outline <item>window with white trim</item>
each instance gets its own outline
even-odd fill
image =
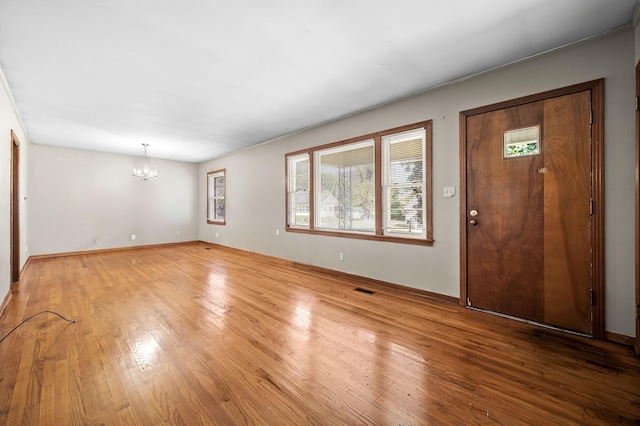
[[[288,188],[287,192],[288,206],[288,222],[290,226],[299,227],[308,227],[310,218],[309,190],[310,188],[310,172],[309,153],[305,153],[288,157],[287,161],[288,179]]]
[[[224,169],[207,173],[207,192],[208,196],[207,209],[207,223],[225,225],[226,203],[226,171]]]
[[[432,122],[431,120],[291,153],[286,155],[287,191],[287,231],[312,233],[428,245],[432,245],[432,224],[431,152]]]
[[[395,234],[399,236],[424,236],[425,232],[424,220],[425,216],[425,206],[423,201],[425,182],[423,171],[424,167],[425,129],[417,129],[389,135],[382,136],[383,168],[383,207],[384,215],[383,230],[384,234]]]

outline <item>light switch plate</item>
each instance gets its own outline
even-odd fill
[[[454,196],[455,194],[455,187],[444,187],[443,190],[443,197],[448,198],[450,198]]]

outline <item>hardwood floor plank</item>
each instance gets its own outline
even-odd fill
[[[277,425],[567,424],[631,424],[640,422],[640,362],[627,347],[559,332],[412,295],[390,287],[371,285],[372,295],[353,290],[364,283],[298,267],[289,262],[200,243],[32,260],[0,319],[1,336],[29,315],[50,309],[78,322],[70,324],[51,314],[42,314],[26,323],[0,345],[0,424],[124,424],[145,425],[168,424],[205,425],[256,424]]]

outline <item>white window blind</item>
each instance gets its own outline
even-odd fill
[[[426,213],[423,198],[425,191],[424,166],[425,142],[425,129],[417,129],[406,132],[384,136],[382,140],[383,148],[383,207],[384,214],[383,229],[384,234],[395,234],[399,236],[409,236],[413,237],[425,234],[425,217]]]

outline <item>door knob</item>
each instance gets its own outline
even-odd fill
[[[470,210],[469,215],[473,217],[477,216],[478,214],[477,210],[473,209],[475,210]]]
[[[471,219],[469,222],[470,225],[475,226],[477,225],[477,221],[475,219]]]

